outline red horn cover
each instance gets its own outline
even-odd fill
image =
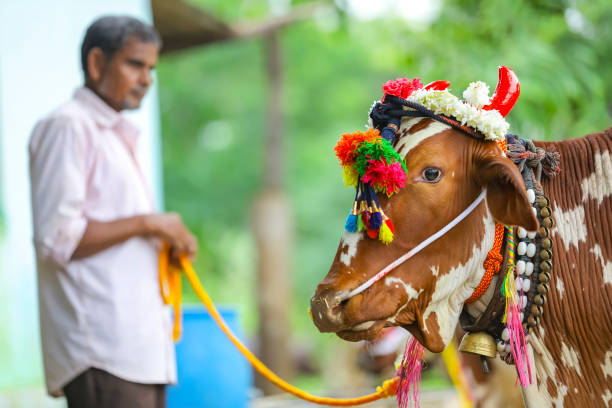
[[[499,81],[494,94],[488,105],[484,106],[482,109],[489,110],[496,110],[504,117],[511,111],[519,96],[520,92],[520,86],[518,78],[512,70],[504,66],[500,66],[498,70],[499,74]]]
[[[430,83],[424,87],[427,90],[435,90],[439,91],[447,89],[450,85],[450,81],[445,81],[441,80],[439,81],[435,81]]]

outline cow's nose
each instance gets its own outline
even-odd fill
[[[346,294],[346,291],[338,292],[329,290],[322,293],[316,293],[311,299],[311,310],[313,320],[317,328],[322,332],[336,332],[342,329],[344,325],[343,316],[344,295]]]

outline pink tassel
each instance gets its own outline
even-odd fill
[[[530,363],[528,358],[525,338],[520,317],[520,313],[518,305],[513,302],[508,302],[507,307],[507,326],[509,333],[509,340],[512,356],[515,363],[518,378],[522,386],[525,387],[532,384],[532,377]]]
[[[413,407],[420,408],[421,380],[422,361],[424,348],[414,337],[410,337],[406,344],[403,360],[396,374],[400,378],[396,394],[396,398],[399,408]],[[410,398],[410,391],[412,387],[412,398]]]

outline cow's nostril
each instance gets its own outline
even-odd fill
[[[335,314],[339,314],[345,307],[348,302],[349,299],[343,299],[332,308],[332,313]]]
[[[336,292],[330,291],[322,294],[315,294],[311,301],[312,312],[315,325],[322,331],[336,331],[343,326],[343,310],[348,300],[343,299],[343,294]]]

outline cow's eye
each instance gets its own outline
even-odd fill
[[[441,171],[437,168],[431,167],[427,167],[423,172],[423,176],[424,180],[431,183],[435,183],[439,181],[441,177]]]

